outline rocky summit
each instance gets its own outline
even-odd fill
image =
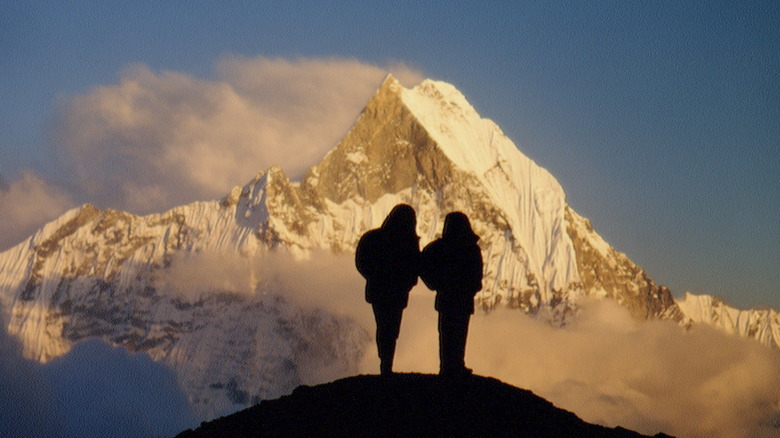
[[[510,386],[495,379],[476,376],[470,376],[459,379],[449,379],[433,375],[409,374],[398,374],[388,377],[372,375],[356,376],[317,386],[297,388],[291,395],[274,400],[266,400],[255,406],[228,416],[204,423],[198,429],[181,432],[176,438],[231,437],[235,438],[264,437],[342,436],[401,437],[521,437],[638,438],[646,436],[620,427],[612,428],[586,423],[570,412],[560,409],[529,391]],[[657,438],[669,436],[658,433]]]

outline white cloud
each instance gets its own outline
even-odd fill
[[[229,252],[202,252],[174,257],[169,267],[157,279],[157,287],[166,293],[172,293],[185,300],[196,301],[204,295],[218,291],[244,296],[267,293],[279,294],[307,310],[320,309],[336,316],[350,318],[367,327],[374,323],[370,306],[364,302],[364,282],[354,267],[353,254],[335,254],[322,250],[313,252],[308,258],[301,260],[281,249],[268,253],[261,253],[249,257]]]
[[[133,66],[123,73],[118,84],[96,87],[86,94],[72,97],[62,106],[55,133],[61,153],[67,160],[77,185],[92,202],[137,213],[153,212],[189,202],[223,196],[233,185],[240,185],[260,171],[274,164],[280,165],[292,178],[299,177],[341,139],[389,70],[404,82],[414,84],[422,79],[420,73],[401,64],[382,67],[350,59],[285,59],[228,57],[217,65],[217,81],[198,79],[187,74],[168,71],[157,73],[142,65]]]
[[[0,204],[2,208],[2,214],[0,214],[0,251],[5,249],[23,240],[46,222],[55,218],[74,206],[74,202],[65,190],[45,180],[34,172],[25,169],[18,178],[8,183],[0,185]]]
[[[256,277],[262,265],[256,257],[244,257],[239,254],[230,252],[200,252],[188,254],[184,253],[176,255],[167,270],[162,271],[156,281],[157,287],[182,299],[189,301],[197,301],[205,294],[217,291],[245,295],[252,295],[256,293]]]

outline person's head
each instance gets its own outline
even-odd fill
[[[414,210],[409,204],[398,204],[393,208],[384,221],[382,225],[382,229],[396,233],[416,235],[416,215]]]
[[[442,237],[449,240],[449,239],[467,242],[471,241],[476,242],[479,238],[472,230],[469,219],[464,213],[458,211],[456,212],[452,212],[446,215],[444,223]]]

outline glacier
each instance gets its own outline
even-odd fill
[[[567,205],[565,192],[554,176],[525,156],[494,122],[482,118],[453,85],[429,79],[409,90],[388,75],[344,138],[298,181],[291,181],[280,167],[273,166],[220,199],[183,205],[162,213],[140,216],[87,204],[65,213],[19,244],[0,254],[0,303],[7,331],[21,341],[25,356],[43,363],[67,353],[78,340],[94,338],[147,354],[175,370],[200,418],[210,418],[256,401],[287,393],[299,385],[354,374],[371,337],[354,319],[315,308],[303,308],[279,293],[284,284],[263,277],[263,271],[241,266],[263,263],[263,254],[283,253],[302,261],[318,251],[349,256],[364,231],[379,226],[390,209],[399,202],[410,203],[418,213],[418,230],[422,246],[436,238],[447,212],[459,210],[468,214],[478,235],[485,263],[483,289],[475,299],[484,312],[504,306],[563,325],[576,314],[578,302],[585,297],[612,298],[638,319],[670,319],[683,325],[708,324],[777,348],[780,344],[780,321],[775,311],[738,311],[711,297],[687,297],[679,302],[643,270],[597,235],[590,222]],[[206,277],[189,292],[168,283],[172,271],[195,260],[236,266],[240,274]]]

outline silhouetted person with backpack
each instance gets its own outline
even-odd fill
[[[470,317],[474,312],[474,296],[482,287],[483,262],[480,249],[477,243],[479,237],[473,232],[468,217],[462,212],[448,213],[445,219],[442,237],[428,244],[422,252],[420,276],[429,288],[436,291],[435,308],[439,313],[439,326],[440,375],[458,376],[471,374],[472,370],[464,366],[465,348]]]
[[[376,337],[379,358],[381,362],[380,371],[382,375],[392,374],[394,356],[403,310],[407,306],[409,292],[418,280],[420,254],[419,247],[419,237],[416,233],[416,217],[414,209],[406,204],[398,204],[393,208],[384,221],[381,227],[367,232],[361,237],[356,250],[356,266],[361,275],[366,279],[365,298],[372,306],[377,326]]]

